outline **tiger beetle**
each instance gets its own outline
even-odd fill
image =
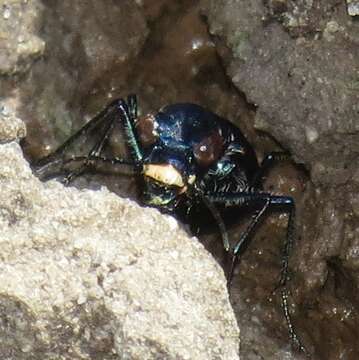
[[[295,206],[293,198],[288,196],[278,196],[262,190],[262,181],[265,173],[275,162],[289,158],[286,153],[276,152],[269,154],[259,165],[254,150],[239,129],[227,120],[198,105],[187,103],[182,103],[165,106],[156,113],[138,116],[136,95],[130,95],[126,100],[120,99],[115,100],[67,140],[55,151],[39,161],[34,168],[36,173],[43,178],[53,177],[53,167],[57,167],[56,173],[63,173],[63,183],[68,184],[85,172],[94,171],[104,165],[129,167],[142,180],[142,204],[155,207],[164,212],[176,215],[188,222],[193,222],[200,209],[205,209],[213,218],[219,229],[223,243],[224,250],[229,254],[231,263],[227,278],[229,288],[232,281],[235,267],[243,251],[247,246],[261,220],[272,210],[278,210],[288,214],[288,221],[286,239],[282,250],[280,279],[278,286],[281,290],[281,304],[291,340],[296,347],[308,355],[294,329],[289,311],[287,285],[289,256],[293,246]],[[254,211],[247,228],[241,235],[235,246],[231,248],[223,215],[230,210],[234,211],[247,206]],[[123,127],[130,152],[130,159],[105,156],[105,148],[117,122]],[[66,151],[82,137],[94,134],[99,138],[85,156],[73,156],[65,158]]]

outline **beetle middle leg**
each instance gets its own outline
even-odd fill
[[[128,160],[117,157],[112,158],[101,156],[80,156],[76,157],[72,157],[64,161],[62,165],[64,171],[67,166],[71,166],[71,164],[81,164],[76,169],[72,171],[64,178],[63,183],[67,185],[77,176],[81,174],[86,171],[101,172],[102,167],[107,165],[111,165],[111,173],[117,173],[115,168],[120,168],[119,174],[124,175],[138,175],[140,171],[136,163]]]

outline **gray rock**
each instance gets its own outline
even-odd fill
[[[14,141],[26,137],[26,129],[25,125],[22,120],[16,116],[17,100],[15,96],[14,98],[0,98],[0,142]]]
[[[351,16],[358,16],[359,14],[359,1],[357,0],[347,0],[348,15],[349,14]]]
[[[39,27],[38,21],[42,10],[41,2],[36,0],[32,1],[14,1],[0,0],[0,75],[12,75],[22,73],[28,70],[35,60],[42,56],[45,49],[45,42],[37,35]]]
[[[209,0],[202,3],[204,11],[208,17],[211,32],[223,40],[232,51],[232,57],[226,56],[227,70],[235,85],[246,94],[249,101],[257,106],[256,127],[270,133],[286,148],[290,149],[298,162],[303,163],[310,169],[321,166],[323,170],[313,173],[312,180],[318,184],[334,183],[331,175],[348,167],[354,171],[358,165],[359,144],[358,91],[358,75],[359,53],[358,38],[359,24],[349,18],[342,6],[334,11],[336,1],[320,1],[318,5],[311,1],[269,1],[253,0],[249,6],[246,2],[227,0],[213,1]]]
[[[229,359],[238,359],[239,333],[236,321],[229,302],[223,271],[195,238],[190,238],[172,217],[161,215],[157,210],[141,208],[131,201],[120,198],[103,188],[99,191],[81,191],[74,188],[66,188],[54,181],[43,183],[34,177],[17,142],[9,142],[0,146],[0,245],[0,359]],[[1,118],[0,125],[7,119]]]

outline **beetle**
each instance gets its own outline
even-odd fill
[[[115,166],[129,166],[142,180],[142,204],[158,208],[163,212],[176,215],[188,222],[201,210],[206,209],[214,219],[220,231],[224,249],[231,257],[231,265],[228,274],[228,286],[230,287],[236,264],[261,220],[271,210],[280,210],[288,214],[288,222],[286,238],[282,251],[280,280],[278,286],[281,290],[281,304],[292,342],[302,351],[306,351],[293,327],[288,306],[288,293],[287,288],[289,255],[293,246],[294,232],[295,203],[292,197],[274,195],[262,190],[262,179],[267,170],[277,161],[289,158],[286,153],[271,153],[259,164],[254,149],[239,129],[229,121],[198,105],[187,103],[182,103],[165,106],[156,113],[138,116],[136,95],[129,95],[126,100],[121,98],[113,101],[51,154],[38,161],[34,168],[39,177],[45,178],[54,166],[58,167],[58,171],[66,174],[63,181],[66,185],[85,172],[105,163]],[[249,224],[235,245],[231,248],[223,217],[225,213],[248,205],[255,209]],[[116,123],[120,123],[124,130],[128,147],[131,154],[130,159],[104,156],[104,150]],[[75,156],[65,159],[66,152],[81,136],[96,132],[98,140],[85,156]],[[74,169],[69,170],[69,164],[77,164]]]

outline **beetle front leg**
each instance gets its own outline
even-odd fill
[[[142,150],[139,143],[137,139],[135,127],[135,116],[137,116],[137,101],[135,95],[129,95],[128,99],[130,106],[123,100],[121,98],[118,102],[117,108],[121,110],[121,115],[122,115],[120,119],[124,128],[127,138],[128,144],[130,148],[133,160],[136,163],[141,163],[143,157]]]
[[[74,177],[78,176],[84,172],[89,170],[93,172],[97,172],[101,171],[101,167],[111,165],[111,173],[117,173],[129,175],[136,175],[140,174],[142,167],[139,167],[136,163],[118,157],[112,158],[101,156],[94,156],[90,157],[86,156],[78,156],[67,159],[63,162],[61,170],[59,174],[61,174],[65,172],[68,172],[68,175],[64,178],[63,183],[67,186],[74,178]],[[69,171],[67,169],[76,164],[80,164],[80,168],[78,165],[75,170]],[[114,171],[116,168],[120,168],[119,172]],[[54,177],[58,175],[54,173]]]
[[[132,94],[127,97],[127,104],[129,109],[129,113],[131,118],[133,122],[137,119],[138,114],[138,110],[137,97],[135,94]]]
[[[130,108],[123,99],[118,99],[109,104],[107,107],[92,119],[67,140],[55,151],[44,158],[39,160],[35,165],[34,170],[41,177],[48,177],[47,172],[54,173],[53,167],[62,166],[66,160],[63,159],[65,153],[71,145],[72,145],[82,136],[96,131],[100,133],[100,138],[91,149],[80,167],[69,173],[64,180],[66,184],[70,183],[75,178],[83,173],[88,169],[95,158],[100,156],[114,128],[116,121],[120,120],[125,130],[135,166],[141,163],[142,157],[142,153],[136,138],[134,130],[134,123],[135,119],[132,117],[137,115],[137,104],[136,97],[133,95],[128,97]],[[55,172],[59,172],[57,169]]]
[[[77,176],[87,169],[87,167],[92,165],[95,160],[100,161],[100,155],[104,146],[111,134],[115,124],[116,115],[119,115],[121,121],[127,136],[133,160],[133,165],[137,167],[142,163],[142,152],[138,143],[135,131],[135,119],[137,116],[137,100],[135,95],[128,95],[128,104],[122,99],[115,100],[112,104],[115,106],[115,110],[111,120],[106,127],[103,135],[99,142],[95,145],[88,155],[88,159],[83,166],[83,169],[79,169]],[[113,164],[121,162],[115,159],[105,159]],[[72,176],[75,174],[71,174],[68,176]]]
[[[103,110],[93,118],[81,128],[71,136],[59,147],[52,153],[45,157],[39,160],[35,165],[40,167],[48,164],[53,161],[56,161],[59,157],[63,156],[69,147],[73,144],[82,136],[90,133],[96,130],[99,131],[99,127],[104,126],[110,122],[111,123],[115,120],[112,116],[116,111],[116,105],[114,101]],[[99,141],[102,142],[102,135]],[[101,132],[103,135],[103,128]]]
[[[95,158],[99,157],[112,132],[115,123],[112,118],[105,126],[104,132],[100,139],[93,147],[85,159],[82,163],[80,167],[70,172],[63,180],[64,185],[68,185],[77,177],[81,175],[88,170],[91,166]]]

